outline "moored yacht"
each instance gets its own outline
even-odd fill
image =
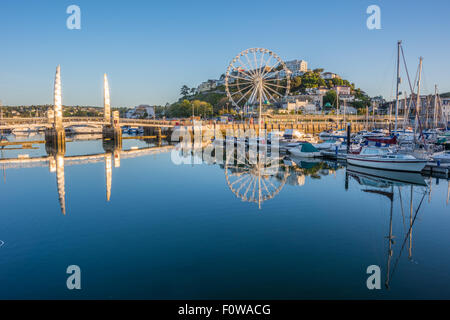
[[[65,129],[67,133],[80,134],[85,134],[102,133],[102,127],[98,125],[73,125],[71,126],[70,126]]]
[[[289,153],[293,155],[298,157],[313,158],[319,157],[321,156],[321,152],[310,143],[306,142],[295,147],[288,149]]]
[[[377,169],[401,171],[415,172],[419,172],[423,170],[427,163],[427,160],[418,158],[409,154],[401,154],[392,152],[389,148],[380,148],[364,147],[359,154],[349,154],[347,157],[347,162],[353,165]]]
[[[450,151],[442,151],[444,152],[439,152],[432,155],[432,159],[437,162],[442,163],[450,163]]]

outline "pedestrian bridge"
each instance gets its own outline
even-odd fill
[[[24,129],[29,128],[33,130],[49,128],[53,127],[53,122],[46,118],[4,118],[0,120],[0,130]],[[181,124],[181,121],[168,121],[160,120],[138,119],[131,119],[123,118],[119,120],[120,126],[165,127],[170,128]],[[110,122],[106,121],[104,117],[67,117],[62,119],[63,126],[68,127],[74,125],[95,125],[102,126],[111,124]]]

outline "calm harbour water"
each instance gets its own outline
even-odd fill
[[[1,198],[0,233],[0,299],[88,298],[163,299],[230,299],[377,298],[388,299],[411,298],[450,298],[450,205],[448,201],[448,180],[405,177],[418,184],[400,183],[371,177],[366,173],[351,171],[334,162],[302,161],[295,159],[282,161],[277,172],[260,172],[252,166],[239,168],[215,164],[173,164],[170,149],[164,152],[121,155],[119,164],[112,154],[89,160],[69,158],[76,155],[105,153],[101,140],[68,142],[62,168],[52,168],[48,161],[31,165],[1,163],[0,194]],[[81,269],[81,290],[68,290],[66,286],[66,267],[77,264]],[[371,265],[381,266],[382,290],[368,290],[366,268]],[[17,158],[18,154],[27,154],[31,157],[48,157],[43,144],[36,150],[2,150],[2,158]],[[123,150],[152,147],[143,141],[131,139],[123,141]],[[389,256],[389,234],[393,239]],[[242,199],[257,199],[250,203]],[[263,199],[258,202],[260,189]],[[411,224],[412,236],[408,237]]]

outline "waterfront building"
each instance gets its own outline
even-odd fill
[[[288,112],[294,111],[297,112],[301,111],[306,114],[317,114],[321,108],[323,101],[323,95],[307,94],[309,95],[300,95],[290,96],[286,97],[282,103],[282,109]]]

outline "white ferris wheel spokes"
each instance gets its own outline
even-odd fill
[[[290,72],[280,57],[270,50],[261,48],[251,48],[243,51],[234,58],[228,66],[225,78],[225,86],[227,95],[230,101],[236,108],[240,110],[247,106],[255,106],[263,104],[272,104],[277,102],[289,93],[290,79]]]

